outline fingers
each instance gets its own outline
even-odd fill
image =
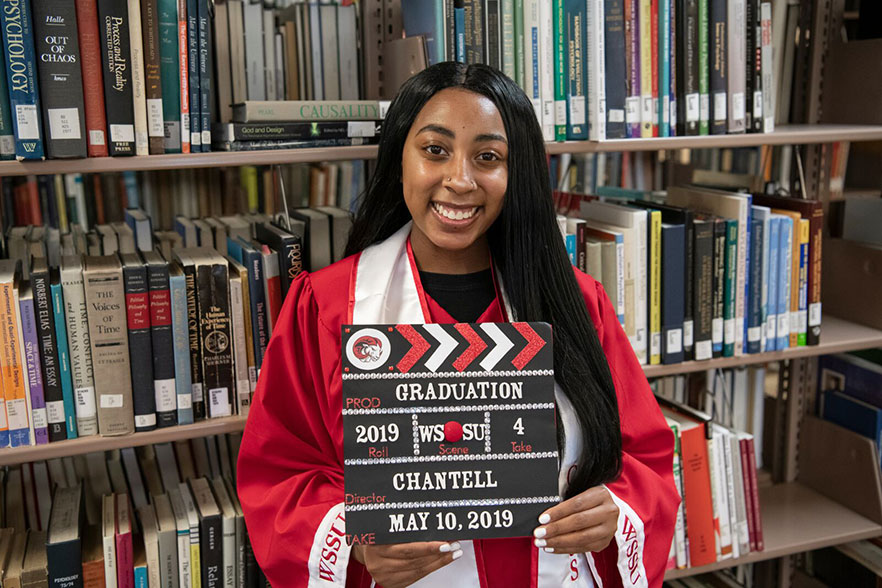
[[[608,546],[614,534],[615,529],[603,524],[591,528],[560,535],[547,539],[535,539],[533,543],[549,552],[558,553],[580,553],[600,551]]]
[[[407,586],[438,569],[453,562],[463,554],[459,543],[428,542],[419,543],[373,546],[367,548],[367,568],[377,583],[388,588],[394,588]]]
[[[603,550],[615,534],[619,514],[619,510],[606,489],[600,486],[592,488],[545,511],[539,518],[540,526],[534,530],[535,545],[547,551],[561,553],[572,553]]]
[[[614,503],[603,503],[588,510],[577,512],[539,527],[534,532],[534,536],[538,539],[546,539],[584,530],[610,522],[615,523],[618,513],[618,509]]]
[[[393,544],[372,546],[372,550],[378,555],[386,559],[405,560],[413,560],[419,558],[426,557],[455,552],[461,550],[459,542],[448,543],[446,542],[413,542],[415,543]]]
[[[551,521],[559,520],[576,513],[588,510],[597,506],[609,499],[609,493],[603,486],[597,486],[589,489],[571,498],[564,501],[545,511],[539,518],[540,524],[545,524]]]

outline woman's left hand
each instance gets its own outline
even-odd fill
[[[536,546],[551,552],[571,554],[601,551],[608,546],[616,532],[619,510],[607,489],[602,486],[597,486],[589,489],[545,511],[539,518],[540,526],[534,530],[534,542]]]

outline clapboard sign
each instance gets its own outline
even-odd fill
[[[532,534],[540,514],[558,501],[558,453],[555,418],[552,334],[548,323],[511,323],[396,325],[343,325],[342,330],[342,362],[345,510],[347,535],[351,544],[375,544],[527,536]]]

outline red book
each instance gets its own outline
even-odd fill
[[[282,303],[281,290],[280,272],[277,253],[266,245],[260,245],[260,249],[263,260],[264,276],[264,284],[267,298],[268,312],[271,328],[275,323],[280,312]]]
[[[134,576],[133,549],[128,496],[124,493],[117,494],[116,507],[117,519],[116,542],[117,574],[117,588],[134,588]]]
[[[97,0],[75,0],[84,95],[87,153],[89,157],[105,157],[109,155],[106,138],[106,123],[101,53],[101,42],[98,25]]]
[[[658,106],[658,101],[660,96],[659,89],[659,77],[658,73],[659,67],[659,44],[658,33],[659,29],[658,20],[659,7],[658,4],[659,0],[651,0],[651,12],[650,16],[651,22],[651,41],[652,63],[652,87],[653,109],[652,137],[659,137],[659,121],[657,117],[659,111]]]
[[[739,433],[739,446],[742,471],[742,480],[747,517],[749,541],[749,546],[751,551],[757,551],[756,546],[756,530],[754,516],[755,505],[751,491],[752,486],[751,482],[752,476],[750,471],[751,467],[750,462],[748,441],[749,437],[747,434]]]
[[[754,441],[752,437],[747,440],[748,445],[749,469],[751,481],[751,496],[754,507],[754,520],[756,540],[756,551],[764,551],[761,511],[758,493],[756,469],[756,461]]]
[[[683,481],[690,566],[696,567],[716,562],[716,551],[714,531],[714,517],[711,490],[710,471],[707,447],[706,424],[693,419],[662,406],[663,415],[677,422],[680,428],[681,453],[682,459],[681,465]]]

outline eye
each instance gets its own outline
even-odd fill
[[[439,145],[433,145],[429,145],[424,148],[427,153],[434,156],[441,156],[445,154],[445,149]]]
[[[496,153],[490,152],[485,152],[480,154],[479,154],[478,158],[482,161],[486,162],[501,161],[501,159]]]

